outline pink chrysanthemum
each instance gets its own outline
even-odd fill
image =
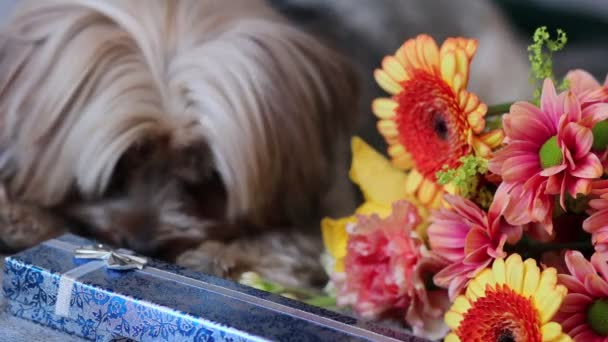
[[[449,305],[445,291],[427,291],[425,281],[429,275],[438,271],[444,264],[432,257],[414,230],[421,220],[414,205],[404,200],[394,203],[392,214],[384,220],[376,215],[359,217],[359,222],[349,227],[349,233],[344,278],[335,284],[338,288],[337,303],[341,306],[352,306],[355,311],[367,318],[375,318],[385,313],[395,314],[404,313],[406,322],[412,327],[416,335],[431,338],[439,338],[447,334],[447,328],[441,320]]]
[[[555,317],[556,321],[561,323],[563,331],[578,342],[608,342],[608,260],[605,255],[593,254],[589,263],[579,251],[567,251],[565,259],[569,274],[558,274],[558,282],[568,287],[568,293],[563,302],[558,313]]]
[[[593,213],[583,223],[583,229],[592,235],[592,242],[597,252],[608,255],[608,180],[594,181],[593,184],[591,194],[595,197],[589,201],[590,213]]]
[[[543,223],[548,233],[552,233],[552,215],[555,195],[559,195],[561,207],[565,209],[565,198],[567,194],[575,198],[580,194],[587,195],[591,189],[591,182],[602,175],[603,168],[599,158],[591,150],[594,141],[592,130],[595,124],[608,118],[608,106],[602,103],[589,105],[583,108],[574,93],[570,91],[557,95],[552,80],[546,79],[543,86],[540,108],[526,102],[517,102],[511,106],[510,113],[504,116],[503,121],[507,145],[496,153],[488,165],[491,171],[502,176],[503,182],[497,191],[499,195],[508,194],[512,200],[505,211],[505,217],[511,224],[525,224],[531,222]]]
[[[566,79],[569,83],[570,89],[577,97],[583,107],[598,103],[604,103],[608,102],[608,76],[602,86],[594,77],[584,70],[577,69],[567,73]],[[594,139],[592,149],[598,156],[602,162],[605,172],[608,168],[608,121],[603,121],[595,124],[592,128]]]
[[[608,76],[606,79],[603,85],[602,85],[590,74],[586,71],[579,69],[568,71],[565,78],[568,82],[570,90],[576,95],[583,106],[594,103],[608,101]]]
[[[478,273],[484,269],[496,258],[504,258],[507,254],[502,250],[506,242],[514,244],[521,238],[522,228],[508,224],[502,217],[502,213],[507,204],[507,198],[496,196],[487,214],[472,202],[459,196],[447,195],[445,197],[452,209],[442,209],[432,212],[430,219],[431,224],[428,229],[429,242],[433,253],[451,262],[448,266],[435,275],[434,281],[437,286],[448,288],[450,298],[454,299]]]

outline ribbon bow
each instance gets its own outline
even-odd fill
[[[147,258],[134,255],[129,250],[114,250],[101,244],[82,247],[75,250],[75,257],[81,259],[96,259],[105,261],[108,269],[117,270],[122,270],[143,269],[147,262]]]

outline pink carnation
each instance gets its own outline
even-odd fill
[[[495,197],[493,202],[487,214],[471,201],[458,196],[446,195],[445,199],[450,205],[452,209],[442,209],[435,211],[431,214],[428,235],[432,253],[449,261],[449,265],[435,275],[434,281],[439,287],[449,288],[449,297],[453,300],[465,288],[469,281],[489,265],[496,258],[507,257],[503,249],[506,242],[514,244],[522,237],[522,227],[508,224],[501,216],[507,204],[506,197]]]
[[[359,217],[359,222],[349,228],[349,234],[344,278],[335,284],[338,289],[337,301],[340,306],[352,306],[355,311],[366,318],[376,318],[385,313],[401,313],[405,315],[405,320],[413,329],[416,335],[432,338],[440,338],[448,331],[443,322],[443,315],[449,304],[445,291],[427,291],[425,283],[428,274],[436,273],[443,265],[440,261],[431,257],[415,230],[421,220],[415,207],[410,202],[400,201],[393,204],[393,213],[387,219],[381,219],[376,215]]]

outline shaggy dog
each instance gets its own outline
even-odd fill
[[[2,198],[7,211],[17,211],[36,222],[46,238],[51,221],[58,227],[66,220],[79,232],[146,254],[169,257],[205,242],[197,251],[197,267],[218,275],[230,275],[239,269],[288,267],[277,272],[292,278],[299,271],[304,282],[322,281],[317,258],[321,249],[317,221],[324,215],[346,214],[353,200],[346,182],[348,137],[357,118],[357,81],[347,60],[285,21],[262,0],[216,0],[140,1],[62,0],[22,2],[0,35],[0,64],[1,172],[6,189]],[[244,242],[237,248],[217,248],[225,242],[237,239]],[[5,229],[5,240],[15,236]]]
[[[322,249],[318,223],[321,217],[351,214],[355,197],[347,180],[348,140],[354,130],[382,150],[383,146],[369,114],[360,122],[358,112],[369,113],[370,98],[381,94],[370,77],[384,54],[392,53],[403,40],[421,32],[430,32],[439,40],[448,35],[463,35],[480,38],[481,44],[473,70],[473,89],[490,102],[511,100],[527,92],[524,55],[516,55],[518,46],[495,7],[483,1],[465,0],[454,5],[447,1],[365,0],[171,0],[65,0],[21,2],[0,34],[0,176],[5,188],[0,189],[0,248],[18,250],[60,233],[64,228],[146,254],[174,260],[183,265],[220,276],[235,278],[248,269],[289,286],[322,285],[325,279],[318,259]],[[487,83],[489,73],[503,81]],[[332,46],[348,56],[349,60],[326,46]]]

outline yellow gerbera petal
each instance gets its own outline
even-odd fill
[[[560,307],[563,300],[567,293],[567,289],[562,285],[557,285],[554,291],[549,291],[548,295],[543,300],[538,307],[541,323],[545,323],[549,321],[555,314]]]
[[[411,156],[400,143],[396,143],[389,145],[388,152],[389,156],[391,156],[391,160],[394,166],[402,170],[407,170],[411,169],[414,165],[413,161]]]
[[[461,342],[460,338],[456,335],[454,333],[450,333],[445,337],[444,342]]]
[[[456,329],[459,325],[463,318],[462,314],[459,313],[454,311],[448,311],[445,315],[445,321],[448,326],[452,329]]]
[[[542,300],[549,292],[551,290],[556,286],[557,280],[557,272],[555,268],[551,267],[544,270],[541,274],[538,287],[533,297],[534,302],[538,305]]]
[[[494,287],[496,283],[492,270],[488,268],[482,271],[476,278],[481,288],[486,289],[487,286]]]
[[[467,116],[467,120],[472,130],[476,133],[481,133],[485,127],[485,123],[484,116],[486,114],[479,111],[473,111]]]
[[[358,137],[353,137],[351,144],[353,158],[350,171],[350,179],[359,186],[366,200],[390,207],[394,201],[405,198],[406,185],[408,181],[408,176],[402,171],[394,167],[387,159]]]
[[[438,69],[439,61],[439,49],[434,39],[427,35],[420,35],[417,40],[416,51],[417,49],[418,60],[422,61],[425,69],[430,72],[432,72]]]
[[[453,304],[451,310],[456,312],[462,314],[466,313],[471,307],[471,305],[469,301],[466,297],[461,295],[462,296],[459,296],[455,299]]]
[[[394,100],[387,98],[378,98],[373,101],[372,106],[372,111],[378,118],[387,120],[395,118],[395,111],[399,105]]]
[[[466,297],[472,302],[474,302],[479,298],[484,296],[485,294],[485,287],[482,287],[480,283],[475,279],[471,281],[470,281],[465,293]]]
[[[530,297],[534,295],[538,286],[540,278],[540,270],[536,263],[535,259],[527,259],[524,263],[524,276],[523,289],[522,293],[524,297]]]
[[[388,56],[383,59],[382,63],[382,67],[385,72],[394,80],[398,82],[402,82],[407,80],[409,78],[407,72],[404,67],[394,56]]]
[[[507,283],[511,289],[512,289],[516,292],[521,293],[523,281],[523,272],[524,268],[523,266],[523,262],[519,254],[511,254],[507,259],[505,263],[506,271],[506,277]]]
[[[383,136],[388,137],[397,137],[399,134],[397,126],[395,122],[391,120],[381,120],[377,122],[377,127],[379,131]]]
[[[555,322],[549,322],[541,327],[541,331],[543,338],[542,342],[543,341],[552,341],[558,338],[562,335],[562,329],[561,325]]]
[[[466,340],[472,336],[509,336],[514,340],[568,341],[568,337],[562,332],[562,328],[559,323],[549,322],[560,306],[567,291],[563,285],[556,285],[556,276],[555,269],[541,272],[534,259],[528,259],[524,262],[519,254],[512,254],[505,261],[501,258],[496,259],[491,267],[479,272],[475,278],[470,281],[464,296],[457,297],[445,317],[445,322],[452,330],[452,334],[462,340]],[[527,293],[537,293],[542,290],[545,294],[538,302],[534,297],[530,297]]]
[[[449,86],[453,88],[453,80],[456,73],[456,59],[455,54],[451,53],[443,56],[440,61],[441,74],[441,78],[448,83]]]
[[[433,181],[426,179],[424,179],[420,188],[417,196],[421,203],[427,205],[429,205],[434,198],[438,189],[438,185],[436,185]]]
[[[497,284],[505,284],[506,282],[506,269],[504,260],[502,258],[500,259],[495,260],[492,266],[492,270]]]
[[[479,139],[492,149],[499,147],[502,143],[504,139],[504,131],[501,129],[497,129],[489,132],[480,136]]]
[[[392,95],[396,94],[402,90],[401,85],[394,80],[384,71],[380,69],[376,69],[374,73],[375,79],[379,86],[387,92]]]

